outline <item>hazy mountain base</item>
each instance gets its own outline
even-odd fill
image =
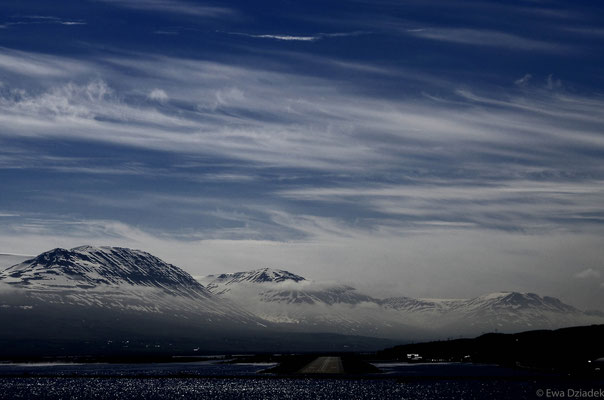
[[[532,329],[546,329],[604,323],[604,318],[597,314],[588,314],[562,302],[556,298],[529,293],[505,292],[493,293],[469,299],[416,299],[407,297],[379,298],[366,295],[347,285],[311,281],[287,271],[263,268],[256,270],[203,277],[199,279],[211,293],[221,298],[226,299],[262,319],[298,332],[323,331],[420,341],[460,336],[474,336],[487,332],[517,332]]]
[[[518,331],[539,327],[578,325],[599,317],[588,315],[555,299],[532,294],[498,293],[467,300],[433,300],[405,298],[377,299],[358,292],[350,286],[316,283],[286,271],[267,269],[219,275],[205,288],[186,272],[143,251],[112,247],[81,246],[70,250],[54,249],[0,272],[0,337],[6,354],[70,354],[152,353],[177,354],[301,351],[366,351],[387,347],[391,342],[374,337],[420,340],[464,334],[469,336],[499,328]]]
[[[155,355],[167,355],[229,354],[251,352],[361,351],[373,351],[392,345],[392,341],[367,337],[321,333],[293,333],[276,328],[252,324],[244,325],[239,321],[213,319],[211,323],[193,314],[189,316],[142,312],[134,310],[119,310],[96,306],[86,306],[70,304],[51,304],[38,300],[32,300],[29,295],[12,293],[8,296],[0,294],[0,358],[5,359],[13,357],[40,358],[47,356],[107,356],[148,354]]]

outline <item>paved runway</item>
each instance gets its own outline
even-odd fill
[[[299,370],[298,373],[311,374],[335,374],[344,373],[341,357],[319,357],[314,360]]]

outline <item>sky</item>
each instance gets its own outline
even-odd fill
[[[87,0],[3,0],[0,9],[0,253],[36,254],[55,247],[71,248],[82,244],[123,246],[145,250],[196,275],[269,267],[285,269],[311,279],[346,282],[374,295],[465,298],[508,289],[554,296],[584,309],[604,309],[604,7],[600,1],[526,1],[344,0],[299,1]]]

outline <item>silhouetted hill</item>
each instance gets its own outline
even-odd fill
[[[378,353],[378,358],[392,360],[407,360],[409,354],[418,354],[424,360],[468,361],[483,363],[493,363],[508,366],[548,370],[567,371],[594,371],[593,361],[604,356],[604,325],[593,325],[589,326],[566,328],[555,330],[543,330],[529,331],[516,334],[509,334],[489,333],[473,339],[461,339],[402,345],[387,349]]]

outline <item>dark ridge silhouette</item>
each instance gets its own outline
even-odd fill
[[[377,353],[377,359],[388,360],[419,361],[418,357],[408,355],[419,355],[422,361],[469,361],[477,363],[491,363],[511,367],[548,371],[602,374],[599,368],[600,360],[604,355],[604,324],[580,327],[564,328],[556,330],[540,330],[511,334],[489,333],[473,339],[461,339],[402,345],[386,349]]]

